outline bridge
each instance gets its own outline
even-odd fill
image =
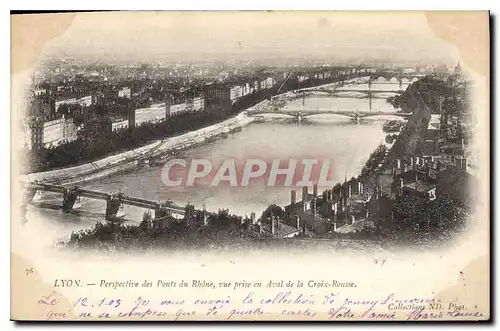
[[[369,90],[363,89],[336,89],[320,88],[316,88],[318,89],[313,89],[301,90],[295,91],[295,94],[305,93],[309,92],[326,93],[330,95],[335,95],[336,97],[340,97],[336,94],[350,92],[358,93],[362,93],[365,94],[369,97],[374,97],[375,94],[390,93],[394,93],[399,94],[403,93],[403,90],[379,90],[367,89]]]
[[[128,196],[122,193],[107,193],[91,190],[84,189],[77,186],[68,187],[60,185],[45,184],[36,182],[38,183],[29,183],[25,192],[25,203],[29,203],[33,201],[34,196],[38,193],[43,192],[49,192],[60,193],[62,197],[61,209],[65,212],[71,212],[78,198],[83,197],[93,199],[106,201],[105,221],[115,222],[119,220],[118,212],[122,205],[129,205],[152,210],[154,211],[154,220],[159,219],[174,214],[189,217],[194,217],[195,211],[193,206],[188,204],[186,207],[179,206],[170,201],[160,202],[133,197]],[[205,210],[203,210],[204,218],[207,216]]]
[[[354,92],[365,93],[370,95],[380,93],[402,93],[404,90],[403,86],[406,84],[409,85],[425,75],[419,74],[407,74],[390,71],[380,71],[373,73],[363,73],[359,71],[354,74],[343,76],[341,80],[334,86],[302,89],[296,92],[302,92],[306,91],[313,92],[323,92],[331,94],[334,94],[342,92]],[[342,88],[346,83],[348,81],[357,78],[357,81],[349,82],[347,83],[358,84],[368,84],[368,90],[364,89],[348,89]],[[398,88],[390,89],[372,89],[372,85],[387,85],[398,86]]]
[[[286,109],[286,110],[274,108],[275,109],[256,109],[248,112],[248,115],[251,116],[269,114],[276,114],[285,115],[297,118],[300,122],[302,118],[309,116],[325,114],[332,115],[338,115],[345,116],[353,118],[357,121],[361,118],[374,116],[389,115],[391,116],[408,117],[412,115],[412,113],[394,112],[385,111],[363,110],[352,111],[348,110],[317,109],[313,110],[308,110],[304,109],[294,110]]]
[[[378,94],[389,93],[402,94],[404,91],[402,81],[400,81],[397,89],[372,89],[372,84],[373,80],[369,79],[368,82],[361,81],[359,82],[353,82],[353,84],[367,84],[369,89],[356,89],[342,88],[345,84],[329,86],[329,87],[324,86],[322,87],[305,89],[294,91],[295,94],[298,94],[310,92],[325,93],[339,97],[338,94],[341,93],[345,93],[349,92],[360,93],[366,94],[366,96],[371,98]],[[377,84],[385,84],[396,85],[397,83],[386,82],[384,83],[377,82]]]

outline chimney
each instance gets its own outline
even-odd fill
[[[318,188],[317,184],[314,184],[313,187],[313,194],[315,198],[317,197],[318,193]]]
[[[305,185],[302,189],[302,200],[305,201],[307,200],[308,194],[308,187],[306,186]]]
[[[296,202],[296,190],[292,190],[291,193],[291,205],[295,204]]]
[[[271,232],[274,237],[275,234],[275,220],[274,216],[272,217],[271,218]]]
[[[403,177],[400,177],[399,182],[400,180],[400,188],[403,188],[404,186],[404,181]]]
[[[351,224],[354,224],[355,222],[355,216],[353,215],[351,215]]]

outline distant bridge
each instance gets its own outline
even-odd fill
[[[249,112],[248,111],[248,115],[251,116],[269,114],[276,114],[285,115],[293,117],[296,117],[299,121],[303,118],[308,116],[325,114],[332,115],[340,115],[349,117],[353,118],[357,120],[361,118],[375,116],[386,115],[404,117],[408,117],[412,115],[412,113],[394,112],[384,111],[362,110],[353,111],[345,110],[318,109],[312,110],[300,109],[302,110],[296,110],[264,109],[257,109]]]
[[[395,93],[400,94],[404,92],[404,91],[400,89],[398,90],[379,90],[367,89],[369,90],[363,89],[336,89],[320,88],[316,88],[318,89],[299,90],[295,92],[296,94],[308,92],[319,92],[326,93],[334,95],[338,93],[352,92],[357,93],[363,93],[369,95],[384,93]]]
[[[179,206],[170,201],[162,202],[164,203],[139,198],[131,197],[121,193],[107,193],[84,189],[77,186],[71,187],[40,183],[30,183],[26,189],[25,198],[26,203],[31,202],[36,194],[44,191],[58,193],[62,194],[62,202],[61,209],[66,212],[70,212],[73,208],[78,198],[83,197],[106,201],[106,213],[105,219],[112,222],[117,220],[117,215],[119,210],[122,205],[129,205],[154,210],[154,218],[157,219],[174,214],[184,216],[188,212],[194,214],[194,207],[188,209],[189,205],[185,207]]]

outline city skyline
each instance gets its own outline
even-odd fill
[[[336,64],[385,62],[411,65],[418,64],[455,63],[459,60],[456,47],[445,43],[431,31],[422,12],[384,12],[378,13],[352,12],[310,12],[150,12],[132,13],[126,12],[108,13],[80,13],[75,16],[69,28],[61,35],[49,41],[43,49],[41,59],[63,58],[111,63],[118,62],[211,62],[241,62],[287,63],[302,64],[303,60],[332,62]],[[102,14],[106,14],[106,20],[102,20]],[[128,24],[133,17],[134,24]]]

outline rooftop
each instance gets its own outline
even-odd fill
[[[419,181],[404,185],[405,187],[410,188],[416,191],[423,192],[427,192],[435,188],[436,188],[436,184],[428,181],[420,181],[419,179]]]
[[[127,120],[122,118],[116,117],[112,118],[110,118],[110,119],[112,123],[116,123],[125,121],[129,121]]]
[[[440,129],[441,119],[441,115],[439,114],[431,114],[431,118],[428,124],[428,130],[438,130]]]
[[[275,225],[275,236],[282,237],[287,236],[294,233],[299,231],[300,230],[295,227],[293,227],[284,223],[280,221],[277,221]],[[272,227],[271,222],[269,222],[261,225],[261,229],[265,234],[272,235]]]
[[[371,221],[365,220],[367,219],[361,219],[363,220],[356,221],[352,224],[347,224],[338,228],[336,232],[345,234],[348,233],[354,233],[365,230],[369,229],[373,229],[375,228],[375,224]]]

